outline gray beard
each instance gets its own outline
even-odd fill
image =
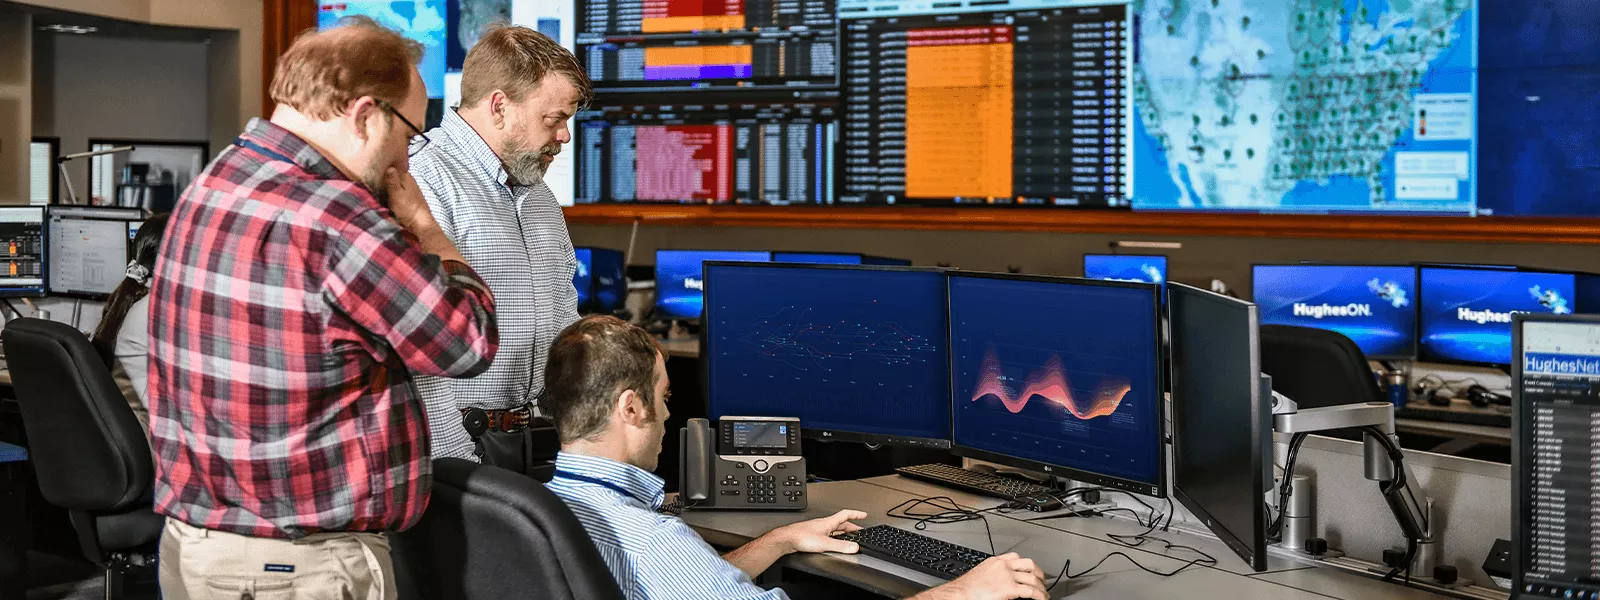
[[[510,179],[518,185],[530,185],[536,182],[541,181],[547,170],[547,166],[543,159],[555,148],[547,147],[537,150],[529,150],[519,143],[508,143],[502,153],[504,166]]]

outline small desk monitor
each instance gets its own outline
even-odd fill
[[[1354,341],[1367,357],[1373,359],[1413,359],[1417,351],[1417,269],[1409,265],[1290,264],[1286,265],[1253,265],[1253,298],[1259,310],[1261,324],[1288,325],[1329,330],[1342,334]]]
[[[1573,273],[1515,270],[1425,267],[1419,269],[1419,357],[1423,361],[1506,367],[1512,362],[1511,326],[1513,315],[1521,313],[1544,315],[1573,314],[1577,308],[1576,290],[1579,276]]]
[[[1270,398],[1262,397],[1257,312],[1256,305],[1181,284],[1169,287],[1172,362],[1173,496],[1256,571],[1266,570],[1266,516],[1263,501],[1272,475],[1268,468],[1272,457]]]
[[[801,264],[713,263],[705,264],[706,291],[702,333],[709,415],[714,419],[729,416],[798,416],[804,435],[815,438],[926,447],[949,448],[949,428],[945,275],[941,270]]]
[[[612,314],[624,308],[628,294],[628,285],[625,273],[625,254],[619,250],[603,248],[590,248],[591,258],[590,268],[592,292],[589,308],[592,312],[602,314]]]
[[[95,299],[106,299],[124,279],[130,251],[129,222],[142,222],[144,215],[141,209],[58,205],[50,207],[48,214],[50,259],[49,290],[50,295]]]
[[[959,455],[1057,475],[1089,483],[1159,497],[1165,494],[1159,287],[1149,284],[1016,275],[950,272],[949,305],[953,450]]]
[[[0,297],[43,297],[46,291],[47,259],[45,212],[44,207],[0,207]]]
[[[1513,583],[1510,594],[1512,599],[1600,598],[1600,504],[1600,486],[1595,485],[1593,452],[1600,440],[1600,360],[1600,317],[1518,314],[1513,321],[1513,376],[1512,521],[1511,526]]]
[[[776,263],[834,264],[841,265],[854,265],[863,264],[863,255],[851,253],[796,252],[773,252],[772,261]]]
[[[702,263],[711,261],[771,262],[771,253],[767,251],[672,250],[658,250],[656,254],[656,295],[655,310],[657,319],[670,320],[697,321],[701,316],[703,301]]]
[[[574,276],[573,284],[577,295],[577,306],[580,313],[588,312],[593,295],[592,252],[590,248],[579,247],[574,249],[577,265]]]
[[[1162,255],[1131,255],[1085,254],[1083,259],[1084,277],[1090,279],[1140,282],[1164,285],[1167,280],[1167,257]]]

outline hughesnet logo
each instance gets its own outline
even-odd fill
[[[1513,311],[1501,312],[1488,309],[1478,310],[1474,310],[1468,307],[1458,307],[1457,312],[1458,320],[1472,322],[1481,325],[1489,323],[1510,323],[1512,320],[1512,315],[1518,313],[1527,311]]]
[[[1524,357],[1524,372],[1563,375],[1584,375],[1589,376],[1600,375],[1600,358],[1573,357],[1567,356],[1529,354]]]
[[[684,278],[684,286],[686,289],[703,291],[703,282],[701,279],[693,278]]]
[[[1293,315],[1299,317],[1309,317],[1314,319],[1335,318],[1368,317],[1372,316],[1372,309],[1370,304],[1354,303],[1346,305],[1332,305],[1324,303],[1319,305],[1315,305],[1304,303],[1294,303],[1293,308]]]

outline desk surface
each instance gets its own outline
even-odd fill
[[[1466,439],[1477,442],[1507,445],[1511,440],[1511,432],[1509,427],[1458,423],[1432,419],[1408,417],[1397,417],[1395,423],[1400,432]],[[1420,400],[1413,400],[1406,405],[1408,409],[1437,413],[1490,414],[1504,417],[1509,415],[1509,409],[1501,407],[1480,408],[1472,406],[1465,400],[1454,400],[1447,406],[1442,407],[1430,405]]]
[[[1052,598],[1124,600],[1143,598],[1258,600],[1301,598],[1343,598],[1369,600],[1408,600],[1440,597],[1426,592],[1373,581],[1313,562],[1271,557],[1268,572],[1255,574],[1217,540],[1173,532],[1161,532],[1160,537],[1203,550],[1218,560],[1216,567],[1193,566],[1169,578],[1145,573],[1123,557],[1111,557],[1089,576],[1063,581],[1052,590]],[[1198,555],[1186,550],[1163,551],[1155,543],[1136,549],[1111,542],[1104,533],[1141,533],[1143,529],[1126,520],[1099,518],[1066,518],[1032,522],[1025,520],[1053,515],[1021,512],[1004,515],[994,513],[985,521],[930,525],[923,534],[987,552],[991,533],[996,553],[1014,551],[1035,560],[1053,583],[1065,560],[1070,559],[1072,573],[1080,573],[1115,551],[1125,553],[1147,568],[1170,573]],[[683,518],[715,544],[730,546],[741,544],[781,525],[828,515],[846,507],[862,510],[870,515],[861,525],[891,524],[910,529],[912,521],[887,517],[888,510],[909,499],[944,495],[971,509],[995,506],[998,501],[892,476],[864,480],[811,484],[809,509],[803,513],[708,511],[688,511]],[[880,594],[902,598],[943,582],[938,579],[870,557],[828,554],[787,556],[783,566],[847,582]]]

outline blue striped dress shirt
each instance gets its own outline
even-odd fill
[[[433,456],[476,460],[472,443],[461,423],[460,408],[508,409],[531,403],[544,387],[543,375],[548,351],[558,333],[578,319],[576,291],[573,284],[577,262],[562,210],[550,189],[543,181],[513,187],[500,159],[469,124],[451,109],[445,111],[441,125],[427,133],[430,143],[410,161],[412,173],[441,228],[493,292],[500,330],[500,350],[488,371],[471,379],[416,378],[416,383],[427,412]]]
[[[787,600],[788,596],[780,589],[766,590],[754,584],[746,573],[725,560],[680,518],[655,512],[664,502],[664,480],[637,467],[607,459],[563,452],[557,456],[555,477],[546,487],[567,503],[591,538],[628,600],[715,599]]]

